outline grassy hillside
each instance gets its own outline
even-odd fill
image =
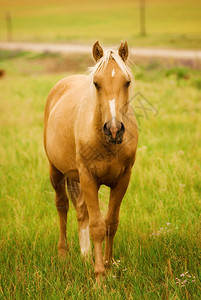
[[[71,204],[68,217],[68,239],[70,247],[69,255],[64,262],[57,257],[57,245],[59,233],[58,217],[54,204],[54,194],[48,178],[48,163],[44,152],[42,138],[44,105],[48,92],[56,81],[70,73],[69,67],[66,65],[67,72],[50,69],[54,62],[65,61],[63,57],[25,53],[10,54],[9,52],[0,52],[0,65],[7,71],[6,75],[0,79],[0,183],[0,299],[147,299],[201,299],[201,196],[201,163],[200,134],[201,122],[200,117],[201,103],[200,98],[201,78],[199,73],[186,68],[178,68],[165,69],[155,63],[133,69],[136,80],[136,92],[141,93],[140,100],[144,103],[145,111],[137,107],[140,93],[133,103],[139,126],[139,144],[137,158],[129,187],[121,208],[120,224],[115,240],[114,257],[116,261],[109,272],[105,284],[105,291],[94,288],[95,279],[91,262],[83,262],[80,255],[75,212]],[[105,214],[108,201],[108,189],[104,186],[99,193],[103,214]],[[74,59],[73,66],[79,66],[79,60]]]
[[[130,0],[104,0],[100,1],[88,0],[84,1],[78,0],[69,0],[65,1],[61,0],[53,0],[49,1],[45,0],[26,1],[20,0],[0,0],[0,41],[6,40],[6,32],[5,13],[9,11],[11,13],[13,21],[13,39],[17,41],[64,42],[74,42],[91,43],[98,39],[108,44],[119,43],[121,39],[126,40],[134,46],[151,46],[156,47],[160,46],[182,48],[201,48],[201,2],[198,0],[188,1],[186,0],[172,1],[146,0],[146,19],[147,37],[140,37],[139,12],[139,0],[132,1]]]

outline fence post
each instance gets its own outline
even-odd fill
[[[10,12],[7,12],[6,15],[6,20],[7,36],[7,40],[8,42],[12,41],[12,20]]]

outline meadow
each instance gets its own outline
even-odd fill
[[[59,227],[57,213],[54,203],[54,194],[48,178],[48,163],[43,147],[43,113],[46,98],[51,88],[59,79],[72,73],[84,72],[91,61],[89,57],[76,57],[70,59],[57,55],[0,51],[0,67],[6,71],[5,77],[0,78],[0,250],[0,299],[183,299],[201,299],[201,176],[201,150],[200,146],[201,134],[201,121],[200,117],[201,105],[201,77],[198,71],[183,67],[165,67],[154,61],[142,66],[132,67],[136,82],[135,97],[132,103],[139,124],[139,144],[136,163],[133,170],[130,184],[122,204],[120,216],[120,223],[114,244],[114,263],[108,272],[104,289],[97,289],[91,261],[83,262],[80,253],[75,211],[71,203],[68,217],[67,234],[70,247],[69,254],[65,260],[58,259],[57,246],[59,234]],[[108,188],[102,187],[99,193],[101,209],[105,215],[108,201]]]
[[[27,1],[21,0],[0,0],[0,40],[4,42],[7,38],[6,33],[6,24],[5,17],[8,11],[12,16],[13,36],[13,41],[52,42],[56,42],[91,43],[98,40],[107,44],[119,44],[121,39],[128,40],[129,44],[133,46],[142,46],[201,49],[201,2],[198,0],[186,1],[188,0],[165,0],[161,1],[157,0],[146,0],[146,26],[147,36],[140,36],[140,21],[139,0],[104,0],[100,1],[90,0],[47,0],[31,0]]]

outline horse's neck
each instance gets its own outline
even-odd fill
[[[94,131],[95,135],[99,136],[100,139],[103,138],[102,130],[103,124],[101,112],[99,107],[98,102],[96,98],[93,98],[92,100],[93,106],[92,113],[93,117],[92,118],[92,123],[91,125]]]

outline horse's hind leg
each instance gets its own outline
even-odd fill
[[[82,193],[81,193],[78,199],[76,208],[77,214],[77,218],[79,226],[79,239],[81,252],[83,256],[83,257],[87,258],[90,250],[90,246],[89,227],[89,217],[88,212],[83,195]]]
[[[53,187],[55,191],[55,202],[59,217],[60,227],[60,234],[58,246],[59,255],[61,256],[65,256],[67,250],[66,235],[67,214],[69,207],[69,201],[67,197],[65,185],[65,179],[64,175],[51,164],[50,165],[50,179]]]
[[[73,203],[76,209],[79,228],[79,239],[81,252],[84,257],[87,258],[90,250],[90,246],[89,227],[89,217],[87,208],[84,199],[83,195],[80,188],[80,184],[74,181],[67,179],[68,192]]]

